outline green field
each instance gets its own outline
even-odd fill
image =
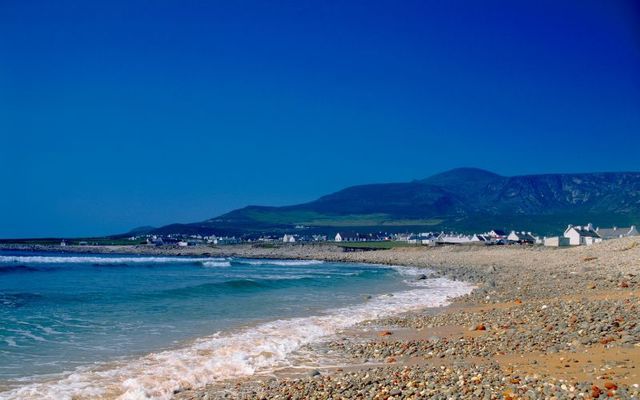
[[[337,215],[332,215],[324,214],[312,211],[272,211],[254,210],[246,213],[248,217],[258,222],[266,224],[283,225],[300,225],[318,227],[344,227],[393,226],[436,226],[444,222],[440,219],[396,219],[387,214]]]

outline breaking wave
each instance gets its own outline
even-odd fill
[[[239,264],[254,265],[266,265],[289,266],[301,266],[316,265],[323,264],[325,261],[315,260],[285,260],[257,259],[241,259],[234,262]]]
[[[229,261],[223,260],[219,260],[217,261],[203,261],[202,264],[205,267],[227,267],[231,266],[231,262]]]
[[[0,274],[20,272],[36,272],[45,270],[32,266],[37,265],[81,264],[89,264],[95,267],[126,267],[132,265],[147,265],[177,263],[192,263],[201,265],[205,267],[228,267],[232,265],[245,265],[258,266],[262,265],[285,266],[302,266],[319,265],[325,262],[317,260],[280,260],[236,259],[204,257],[172,257],[168,256],[146,257],[109,256],[104,256],[0,256],[0,266]]]
[[[188,257],[121,257],[103,256],[99,257],[91,256],[0,256],[0,263],[40,264],[68,264],[72,263],[81,264],[106,265],[114,264],[143,264],[166,263],[192,263],[221,262],[226,260],[223,258]]]
[[[0,399],[56,399],[91,398],[115,398],[123,400],[144,399],[170,399],[176,390],[187,387],[196,388],[224,379],[246,376],[278,366],[287,365],[287,356],[304,345],[321,339],[360,322],[427,307],[445,306],[451,298],[469,293],[473,287],[466,283],[439,278],[422,280],[421,287],[396,293],[392,296],[384,295],[378,296],[364,304],[330,310],[314,316],[277,320],[231,333],[219,333],[199,339],[186,347],[154,353],[131,361],[90,368],[82,368],[57,380],[32,384],[0,394]],[[235,280],[224,284],[244,286],[263,284],[247,280]]]

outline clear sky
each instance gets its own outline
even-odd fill
[[[137,226],[199,221],[248,204],[281,205],[306,201],[353,184],[413,180],[455,167],[476,166],[506,175],[558,172],[640,170],[640,8],[636,0],[410,1],[187,1],[137,0],[71,1],[1,0],[0,5],[0,238],[116,234]]]

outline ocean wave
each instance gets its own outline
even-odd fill
[[[189,263],[201,265],[205,267],[227,267],[232,265],[250,265],[255,266],[264,265],[287,266],[306,266],[323,264],[323,261],[315,260],[293,260],[249,259],[234,259],[210,257],[193,257],[147,256],[134,257],[128,256],[110,256],[0,256],[0,263],[9,265],[0,266],[0,273],[18,272],[21,266],[24,272],[35,272],[40,270],[23,264],[89,264],[95,267],[125,267],[131,265],[177,263]],[[22,264],[18,266],[12,265],[16,263]]]
[[[43,297],[41,294],[25,292],[26,293],[0,293],[0,306],[12,307],[21,307],[31,302],[36,301],[43,299]]]
[[[242,290],[250,290],[265,287],[264,283],[249,279],[236,279],[220,282],[213,282],[183,287],[181,288],[164,290],[162,293],[169,294],[180,294],[178,295],[186,294],[192,296],[199,296],[206,292],[215,292],[221,289]]]
[[[12,308],[21,307],[34,304],[33,303],[63,306],[74,303],[88,303],[103,300],[106,296],[98,292],[69,293],[61,292],[52,293],[50,292],[37,293],[27,292],[18,293],[12,292],[0,292],[0,306],[4,305]]]
[[[409,277],[414,277],[422,275],[426,275],[428,277],[433,275],[434,271],[430,269],[421,267],[416,267],[396,265],[379,265],[381,266],[392,269],[396,271],[401,275]]]
[[[140,264],[145,263],[149,264],[158,263],[194,263],[217,262],[225,261],[224,258],[185,257],[122,257],[104,256],[100,257],[92,256],[0,256],[0,263],[40,264],[69,264],[73,263],[82,264],[102,265],[119,264]]]
[[[316,265],[323,264],[325,261],[317,260],[286,260],[264,259],[239,259],[234,261],[234,262],[238,264],[255,265],[265,265],[288,266],[301,266]]]
[[[165,290],[159,293],[165,296],[192,297],[196,297],[209,294],[228,293],[276,289],[280,289],[300,285],[304,285],[317,279],[311,276],[301,275],[297,276],[291,276],[284,278],[280,276],[262,276],[258,279],[244,278],[231,279],[226,281],[205,283],[173,289]]]
[[[423,287],[397,293],[392,296],[379,296],[364,304],[331,310],[320,315],[274,321],[233,333],[215,335],[199,339],[188,347],[155,353],[126,363],[115,364],[108,368],[81,369],[59,380],[41,383],[33,383],[11,391],[0,393],[0,399],[71,399],[75,397],[103,398],[107,397],[125,400],[144,399],[171,399],[175,390],[186,387],[197,388],[219,380],[241,377],[268,370],[273,367],[287,365],[287,356],[304,345],[315,341],[366,320],[374,319],[412,310],[447,305],[450,298],[469,293],[473,287],[469,284],[439,278],[424,280],[429,283]]]
[[[6,329],[6,331],[14,333],[20,336],[28,338],[38,342],[45,342],[48,340],[43,337],[35,334],[31,331],[23,329]]]
[[[0,256],[0,263],[5,263],[5,265],[0,265],[0,275],[4,274],[38,272],[51,272],[60,271],[64,269],[63,265],[81,265],[85,264],[98,269],[106,269],[138,267],[152,268],[170,263],[187,264],[191,264],[211,268],[230,267],[232,264],[229,259],[221,258],[171,257],[61,257],[36,256]]]
[[[205,261],[201,264],[205,267],[228,267],[232,266],[230,261],[223,260],[220,260],[216,261]]]

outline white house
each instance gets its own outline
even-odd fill
[[[600,237],[604,240],[634,236],[640,236],[640,233],[633,224],[632,226],[628,227],[623,227],[603,228],[596,228],[596,231]]]
[[[411,234],[397,233],[399,234],[395,234],[395,241],[406,242],[408,242],[410,238]]]
[[[511,231],[511,233],[507,236],[507,240],[510,242],[519,243],[528,243],[533,244],[536,242],[536,238],[530,233],[532,232],[521,232]]]
[[[282,241],[285,243],[295,243],[296,241],[294,235],[285,234],[283,237]]]
[[[429,233],[420,233],[417,238],[417,243],[424,245],[432,246],[436,246],[438,241],[439,235],[431,232],[427,232]]]
[[[471,237],[459,234],[442,234],[437,239],[438,243],[447,244],[463,244],[471,242]]]
[[[221,245],[225,245],[236,244],[240,242],[240,240],[239,239],[235,237],[230,237],[227,236],[223,237],[219,237],[215,240],[215,244]]]
[[[359,241],[359,237],[358,234],[348,232],[344,232],[342,233],[338,232],[335,236],[334,241],[337,242],[352,242]]]
[[[506,232],[502,230],[498,229],[494,229],[487,233],[487,234],[490,238],[496,240],[505,239],[507,236]]]
[[[471,238],[470,242],[480,242],[484,243],[490,241],[490,239],[488,236],[481,234],[474,234]]]
[[[215,235],[211,235],[207,237],[205,237],[207,243],[212,244],[217,244],[217,237]]]
[[[588,224],[587,226],[577,226],[569,225],[562,236],[569,238],[570,245],[576,246],[577,245],[589,245],[600,242],[603,240],[593,228],[592,224]]]

